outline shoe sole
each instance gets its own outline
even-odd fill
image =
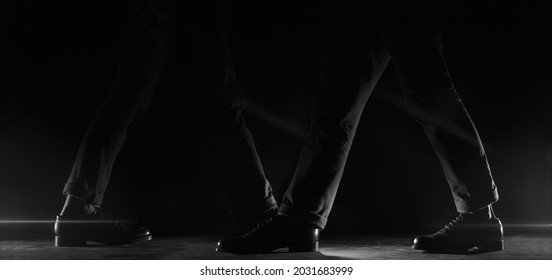
[[[470,246],[463,246],[444,248],[430,248],[426,247],[426,248],[413,245],[412,249],[420,250],[432,253],[440,253],[463,254],[476,254],[490,252],[500,251],[504,250],[504,240],[499,241],[487,242]]]
[[[237,250],[229,250],[222,247],[217,247],[216,250],[218,252],[228,253],[243,254],[257,254],[270,253],[276,250],[284,248],[288,248],[288,253],[304,253],[319,252],[319,242],[317,241],[315,242],[303,243],[293,244],[288,247],[273,248],[264,250],[245,250],[241,251]]]
[[[100,243],[107,246],[132,244],[143,242],[152,240],[152,236],[145,236],[140,238],[129,240],[124,241],[126,242],[102,242],[88,239],[84,238],[78,238],[62,236],[55,236],[54,243],[55,247],[83,247],[87,246],[87,241],[93,242]]]

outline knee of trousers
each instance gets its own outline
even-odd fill
[[[321,138],[328,139],[348,139],[354,137],[359,120],[358,116],[342,115],[338,115],[322,114],[314,113],[316,114],[311,114],[310,119],[311,121],[309,134],[313,134],[317,135]]]

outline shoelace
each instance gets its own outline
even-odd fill
[[[454,216],[453,220],[446,225],[438,232],[443,233],[445,234],[453,230],[451,229],[456,226],[456,225],[464,220],[465,216],[461,213],[458,212],[456,215],[451,215],[453,218]]]
[[[261,217],[256,220],[256,222],[252,223],[250,228],[251,228],[248,232],[244,234],[244,236],[248,236],[253,233],[256,232],[272,221],[272,217],[277,216],[278,210],[278,208],[272,208],[270,209],[265,211]]]
[[[260,220],[253,229],[244,235],[244,237],[248,237],[257,232],[261,229],[273,221],[273,216],[269,216]]]

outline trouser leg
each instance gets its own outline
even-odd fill
[[[388,52],[384,48],[371,20],[352,3],[343,0],[339,5],[338,12],[324,61],[319,87],[312,101],[310,128],[304,142],[293,178],[285,194],[280,211],[301,223],[320,228],[324,228],[338,189],[348,155],[363,108],[390,59]]]
[[[109,181],[114,162],[125,141],[128,127],[137,116],[144,114],[148,107],[166,55],[161,50],[149,32],[145,20],[147,11],[134,2],[130,13],[125,36],[122,46],[117,73],[108,96],[95,114],[80,145],[71,173],[63,191],[65,195],[70,195],[83,199],[88,203],[101,207],[103,197]]]
[[[130,21],[129,35],[125,42],[120,66],[111,94],[93,120],[82,144],[65,193],[85,198],[99,206],[108,182],[114,160],[124,141],[127,129],[136,115],[144,112],[148,105],[165,56],[172,59],[177,65],[192,63],[202,86],[196,93],[187,91],[184,80],[182,90],[184,94],[199,96],[201,98],[188,98],[199,103],[182,105],[197,112],[197,122],[201,122],[206,128],[202,131],[184,131],[192,137],[210,130],[210,134],[202,136],[212,138],[213,154],[223,182],[228,192],[232,211],[239,221],[254,220],[266,211],[277,207],[270,184],[266,178],[251,135],[245,124],[242,114],[245,104],[245,100],[236,78],[226,43],[220,17],[220,5],[215,1],[206,1],[191,4],[186,1],[158,1],[134,0]]]
[[[238,83],[227,45],[220,15],[215,12],[208,12],[199,19],[199,33],[209,35],[199,37],[197,41],[195,55],[197,63],[205,74],[207,85],[213,85],[207,89],[206,102],[199,108],[206,108],[200,116],[205,119],[206,127],[211,131],[207,135],[212,139],[214,159],[219,173],[227,192],[232,213],[238,221],[247,222],[255,221],[267,211],[278,207],[273,195],[272,188],[266,177],[259,157],[257,153],[252,135],[246,125],[243,114],[246,104],[244,95]]]
[[[198,3],[191,3],[187,1],[163,1],[149,1],[154,12],[158,16],[163,32],[157,32],[158,40],[171,58],[178,64],[187,61],[194,64],[193,68],[197,70],[201,89],[195,93],[187,93],[201,95],[196,104],[187,105],[194,106],[197,113],[197,121],[202,123],[204,127],[201,132],[191,132],[192,134],[204,133],[203,137],[209,138],[208,144],[212,147],[211,153],[228,195],[232,213],[238,221],[248,222],[256,220],[267,211],[278,207],[270,184],[267,180],[251,134],[245,123],[243,114],[246,104],[244,95],[238,83],[226,40],[222,20],[224,8],[220,1],[205,1]]]
[[[455,89],[444,59],[436,20],[431,8],[412,1],[400,0],[402,1],[380,1],[382,13],[376,18],[386,47],[390,50],[411,115],[421,124],[440,161],[453,196],[457,210],[461,212],[471,212],[489,205],[499,198],[481,140],[474,124]]]

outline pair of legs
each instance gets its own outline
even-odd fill
[[[191,62],[201,85],[201,92],[187,92],[185,87],[181,89],[182,93],[193,96],[194,104],[183,104],[183,107],[195,108],[199,112],[197,117],[213,134],[213,154],[228,193],[233,215],[242,222],[253,222],[260,216],[277,208],[271,187],[265,176],[250,133],[245,124],[241,113],[245,106],[244,96],[238,84],[226,44],[222,22],[223,5],[218,1],[194,1],[199,3],[187,3],[191,1],[159,0],[134,0],[131,5],[127,26],[127,31],[124,38],[117,72],[109,95],[98,110],[89,126],[80,146],[71,173],[63,191],[67,198],[66,203],[60,214],[62,220],[93,213],[101,206],[115,160],[125,141],[128,128],[135,119],[145,113],[149,105],[164,63],[170,59],[178,65]],[[198,131],[182,131],[197,136]]]
[[[430,4],[405,0],[383,1],[341,0],[339,4],[336,20],[327,50],[318,89],[313,97],[310,128],[306,136],[293,178],[284,196],[279,213],[292,222],[276,221],[269,225],[237,238],[221,239],[218,250],[236,252],[254,252],[262,248],[266,251],[287,245],[293,250],[302,248],[294,243],[298,240],[317,243],[318,232],[302,232],[296,228],[325,228],[339,185],[347,158],[364,106],[385,69],[391,61],[397,72],[402,90],[411,115],[421,125],[441,164],[459,213],[478,213],[483,220],[491,218],[491,204],[497,201],[498,195],[489,167],[484,149],[475,126],[455,90],[444,59],[436,21]],[[269,239],[280,239],[279,235],[289,239],[271,243]],[[284,234],[296,231],[295,235]]]
[[[320,228],[324,227],[331,208],[363,108],[385,68],[391,61],[397,72],[411,116],[421,125],[437,155],[451,190],[458,212],[472,212],[490,205],[499,198],[481,141],[472,121],[455,90],[442,54],[441,43],[433,16],[428,7],[421,7],[419,3],[405,3],[409,1],[368,1],[344,0],[339,3],[338,14],[327,51],[318,90],[312,104],[311,123],[292,182],[285,195],[280,212]]]

